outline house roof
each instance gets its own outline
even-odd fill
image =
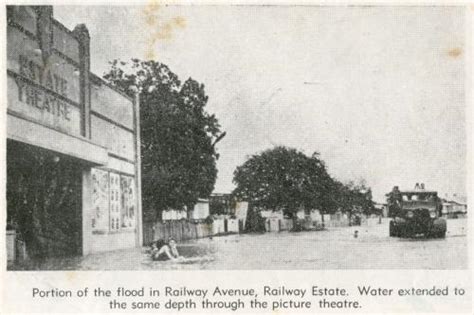
[[[418,190],[414,189],[416,190],[404,190],[400,191],[403,195],[403,193],[410,194],[437,194],[437,191],[423,190]]]
[[[443,203],[447,203],[461,205],[466,205],[466,203],[454,201],[455,200],[450,200],[442,199]]]

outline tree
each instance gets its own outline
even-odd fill
[[[283,210],[285,214],[295,218],[295,213],[302,209],[306,211],[314,209],[318,209],[323,214],[330,214],[339,210],[351,215],[359,208],[366,214],[373,212],[373,206],[371,189],[362,180],[357,186],[352,182],[345,184],[333,178],[328,174],[325,164],[316,152],[309,156],[295,149],[280,146],[252,156],[234,171],[234,182],[236,186],[233,195],[250,203],[252,209]]]
[[[331,212],[335,211],[337,206],[336,200],[331,196],[335,188],[334,180],[329,176],[324,163],[319,157],[318,152],[308,156],[296,149],[279,146],[250,157],[245,163],[235,169],[233,181],[237,185],[233,193],[237,197],[250,202],[253,207],[274,210],[283,210],[285,214],[292,216],[299,210],[322,209]]]
[[[348,213],[351,215],[359,211],[356,209],[360,209],[364,214],[371,214],[374,210],[374,205],[372,199],[372,195],[371,188],[366,186],[365,181],[361,180],[359,184],[355,184],[355,183],[351,181],[346,184],[343,184],[339,182],[337,184],[338,187],[336,196],[338,207],[342,210],[340,211]]]
[[[140,110],[142,165],[142,188],[144,215],[149,218],[159,216],[163,210],[191,207],[196,203],[198,198],[207,198],[213,190],[217,176],[216,161],[219,157],[215,144],[225,136],[215,116],[206,112],[205,108],[208,98],[203,85],[190,78],[183,83],[166,65],[155,61],[143,61],[133,58],[130,63],[115,60],[111,63],[111,69],[103,77],[116,87],[132,96],[138,89],[140,100]]]

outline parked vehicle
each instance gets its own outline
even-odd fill
[[[444,238],[446,234],[446,220],[441,217],[442,204],[440,198],[438,198],[436,191],[427,191],[423,189],[417,189],[410,191],[400,191],[395,186],[393,191],[387,195],[388,199],[389,215],[392,219],[389,225],[389,235],[392,237],[413,237],[422,234],[426,237]]]

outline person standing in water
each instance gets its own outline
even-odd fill
[[[172,238],[169,238],[168,243],[164,242],[161,240],[156,241],[152,246],[151,255],[152,259],[156,261],[163,261],[170,260],[174,261],[181,260],[182,258],[179,254],[177,247],[176,241]]]

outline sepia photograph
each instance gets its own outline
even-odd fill
[[[468,145],[469,81],[471,10],[468,6],[428,5],[167,5],[152,1],[145,5],[6,5],[6,157],[6,209],[6,271],[120,270],[141,271],[183,270],[469,270]]]

